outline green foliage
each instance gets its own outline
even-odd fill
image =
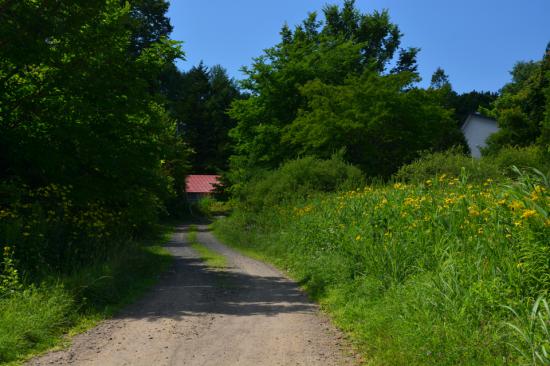
[[[259,214],[238,210],[229,218],[216,222],[216,231],[236,247],[257,252],[287,270],[329,311],[336,323],[351,334],[370,364],[443,365],[471,365],[536,363],[527,358],[535,350],[542,355],[542,345],[547,345],[542,325],[547,326],[547,315],[540,305],[531,325],[524,325],[506,308],[523,309],[533,306],[533,300],[550,290],[549,274],[550,196],[549,176],[523,174],[516,183],[470,182],[464,177],[432,176],[430,183],[411,185],[400,183],[320,196],[297,204],[267,207]],[[523,333],[534,330],[535,337],[526,340],[506,324],[514,324]]]
[[[67,329],[74,320],[75,303],[68,292],[59,286],[31,287],[16,293],[8,298],[0,299],[0,363],[12,361],[20,358],[32,350],[39,351],[51,347],[59,340],[62,330]]]
[[[234,80],[229,77],[225,69],[218,65],[214,66],[209,69],[201,63],[184,73],[174,71],[167,82],[175,83],[167,93],[167,97],[170,101],[170,109],[172,114],[177,121],[179,134],[184,138],[194,152],[190,159],[191,168],[194,173],[215,173],[227,169],[229,156],[232,151],[228,134],[229,130],[235,126],[236,122],[226,114],[233,100],[238,100],[242,98]]]
[[[454,119],[458,127],[461,127],[469,115],[483,109],[489,108],[491,103],[495,101],[497,97],[498,93],[472,91],[460,94],[454,91],[450,82],[449,77],[442,68],[438,68],[432,76],[429,90],[435,93],[439,98],[442,106],[449,108],[454,110]],[[460,142],[464,147],[468,147],[465,140]]]
[[[144,49],[166,37],[171,33],[173,28],[169,20],[166,16],[169,7],[169,3],[164,0],[133,0],[129,2],[131,7],[130,11],[131,41],[131,46],[130,48],[133,53],[138,54]]]
[[[212,197],[204,197],[199,200],[196,205],[199,212],[204,216],[209,218],[213,218],[215,216],[224,215],[229,213],[231,209],[231,203],[227,201],[223,202],[216,199]]]
[[[394,176],[397,180],[415,183],[422,183],[432,179],[436,176],[440,176],[444,174],[455,177],[466,175],[470,181],[479,183],[489,179],[496,179],[502,177],[502,173],[498,166],[494,165],[486,159],[476,159],[466,155],[458,148],[454,148],[446,151],[440,152],[427,153],[413,162],[402,166]]]
[[[310,82],[300,89],[307,102],[307,106],[302,109],[292,124],[283,129],[282,142],[289,145],[300,154],[327,158],[336,151],[345,148],[345,160],[362,168],[367,175],[388,177],[402,165],[415,159],[419,151],[432,148],[437,150],[447,148],[458,141],[461,135],[452,120],[450,112],[440,107],[431,93],[421,89],[413,89],[403,92],[404,88],[411,84],[414,75],[409,73],[381,76],[371,73],[366,73],[357,78],[349,77],[343,85],[327,85],[318,80]]]
[[[455,119],[461,127],[469,115],[478,111],[484,108],[489,108],[491,104],[497,99],[497,93],[479,91],[472,91],[461,94],[457,94],[451,97],[450,105],[455,111]]]
[[[302,131],[311,126],[321,131],[326,120],[314,117],[319,107],[319,118],[334,111],[323,108],[330,106],[318,104],[324,90],[339,96],[335,104],[351,104],[354,108],[347,117],[342,109],[333,118],[332,125],[342,118],[341,134],[353,135],[357,126],[381,118],[377,125],[393,123],[399,126],[393,130],[399,140],[401,134],[415,134],[420,131],[412,130],[400,131],[399,127],[407,126],[410,121],[389,121],[384,114],[392,110],[389,103],[382,105],[381,101],[387,93],[395,103],[397,99],[410,101],[404,109],[410,107],[416,97],[419,104],[427,100],[417,91],[407,92],[401,89],[401,97],[397,88],[408,88],[412,82],[418,80],[415,57],[418,49],[399,49],[401,34],[398,27],[391,22],[387,11],[363,14],[357,10],[353,0],[346,0],[341,8],[332,4],[323,9],[324,21],[317,20],[317,14],[313,13],[292,31],[286,24],[281,31],[281,42],[265,51],[263,55],[255,59],[253,66],[244,69],[247,79],[242,82],[242,86],[251,92],[250,98],[234,102],[229,113],[237,121],[237,125],[230,133],[235,142],[235,154],[231,161],[234,183],[245,182],[249,177],[248,171],[265,168],[272,169],[289,160],[300,157],[302,151],[320,151],[325,147],[328,131],[323,132],[321,136],[310,136]],[[434,105],[429,104],[411,118],[419,121],[421,115],[428,121],[436,120],[440,115],[439,110],[430,110]],[[324,158],[343,147],[341,139],[320,156]],[[391,70],[386,69],[398,52],[395,68]],[[368,99],[358,100],[364,90],[366,95],[374,98],[373,103]],[[354,150],[371,135],[357,137],[364,139],[355,143]],[[393,78],[378,78],[385,73],[400,75]],[[353,120],[367,111],[375,115]],[[400,154],[392,149],[386,152],[394,157]],[[430,133],[438,128],[431,128],[422,133]],[[403,110],[396,113],[398,117],[403,117]],[[383,87],[377,94],[375,87]],[[376,145],[377,141],[367,142],[371,145]],[[352,163],[364,163],[352,159]],[[434,112],[433,116],[425,113]]]
[[[268,207],[298,201],[322,192],[333,192],[345,189],[355,189],[364,183],[363,175],[359,169],[346,163],[338,156],[333,156],[330,160],[323,160],[310,157],[289,161],[276,170],[258,175],[235,193],[239,200],[239,205],[246,210],[258,211]]]
[[[188,239],[192,248],[198,253],[201,259],[205,262],[207,266],[213,269],[222,269],[227,267],[227,258],[224,256],[200,243],[197,239],[197,229],[195,225],[190,225],[188,233]]]
[[[6,297],[0,297],[0,363],[23,359],[29,354],[43,351],[62,342],[64,333],[72,329],[82,331],[96,324],[99,320],[112,315],[114,311],[133,301],[156,281],[158,275],[167,268],[171,262],[171,258],[164,248],[157,246],[144,246],[133,243],[116,252],[111,252],[111,258],[101,263],[81,268],[70,276],[48,280],[36,286],[29,286]]]
[[[478,159],[472,158],[464,154],[460,148],[454,148],[443,152],[427,153],[420,158],[409,164],[403,165],[394,176],[397,180],[409,182],[420,183],[442,174],[453,176],[467,176],[470,181],[481,183],[489,179],[495,180],[507,177],[512,178],[518,177],[514,169],[517,167],[523,169],[534,168],[546,172],[550,172],[550,165],[540,147],[534,145],[522,148],[516,147],[503,147],[496,154]]]
[[[24,277],[34,279],[49,271],[65,272],[109,256],[109,251],[131,238],[151,231],[168,202],[182,195],[188,149],[176,133],[176,125],[163,106],[165,102],[155,86],[160,73],[177,58],[183,56],[178,43],[164,38],[169,30],[166,26],[155,28],[153,21],[143,29],[144,19],[162,19],[167,5],[164,1],[138,1],[128,4],[110,0],[61,2],[35,1],[4,2],[0,15],[0,131],[0,216],[0,241],[16,248],[15,259]]]
[[[505,146],[527,146],[537,142],[546,150],[550,143],[547,133],[547,125],[545,121],[550,103],[550,53],[548,49],[540,62],[518,62],[512,71],[512,82],[504,86],[499,97],[494,103],[491,109],[484,110],[498,121],[500,130],[489,138],[487,153],[493,153]]]
[[[546,173],[550,172],[550,162],[545,155],[543,150],[538,144],[525,147],[514,147],[506,146],[499,149],[498,153],[482,158],[484,160],[495,165],[505,174],[509,176],[515,176],[514,171],[510,168],[515,167],[523,169],[534,168]]]
[[[535,365],[546,365],[550,364],[550,308],[546,299],[541,296],[534,303],[530,312],[526,311],[522,315],[510,307],[506,307],[514,314],[514,322],[507,322],[506,325],[511,328],[515,335],[512,345],[523,357],[522,361],[526,364]]]
[[[3,248],[2,259],[0,263],[0,299],[5,296],[8,296],[22,289],[22,285],[20,281],[18,271],[15,267],[15,264],[13,258],[13,252],[11,248],[7,246]]]

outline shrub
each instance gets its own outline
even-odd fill
[[[239,193],[241,204],[248,210],[258,211],[269,206],[298,201],[321,192],[332,192],[344,189],[354,189],[364,185],[364,177],[359,169],[345,162],[337,155],[328,160],[323,160],[311,157],[307,157],[290,161],[283,165],[279,169],[265,173],[245,185]]]
[[[1,299],[4,295],[8,295],[12,293],[21,289],[22,287],[21,283],[19,279],[18,271],[15,267],[13,257],[13,250],[7,246],[3,248],[3,251],[0,264],[0,297]]]
[[[197,202],[196,206],[199,212],[206,217],[210,218],[214,216],[224,215],[228,214],[231,209],[231,205],[229,202],[225,202],[219,201],[211,197],[204,197]]]
[[[443,152],[427,153],[412,163],[402,166],[394,176],[397,180],[415,183],[423,182],[437,176],[444,174],[451,176],[457,177],[461,175],[463,170],[471,182],[481,182],[490,178],[493,179],[502,177],[501,171],[495,166],[485,159],[475,159],[465,155],[457,149],[452,149]]]
[[[530,168],[535,168],[543,172],[548,172],[550,169],[550,163],[544,158],[543,153],[540,147],[536,145],[525,147],[512,147],[510,146],[502,148],[495,154],[482,158],[492,163],[500,169],[505,175],[515,176],[511,167],[515,166],[521,169]]]

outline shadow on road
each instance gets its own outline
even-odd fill
[[[176,228],[174,237],[165,247],[174,255],[174,262],[172,268],[162,276],[157,286],[142,299],[119,314],[118,318],[145,318],[152,321],[162,318],[180,318],[186,316],[198,316],[206,314],[222,314],[246,316],[251,315],[273,316],[281,313],[312,312],[316,310],[315,306],[309,302],[306,295],[302,293],[296,284],[281,276],[252,276],[245,273],[238,267],[231,267],[226,270],[214,270],[206,266],[194,253],[189,247],[185,239],[185,234],[190,224]],[[196,222],[201,225],[197,231],[202,232],[209,232],[204,222]]]

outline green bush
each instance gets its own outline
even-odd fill
[[[196,203],[196,207],[200,213],[206,217],[212,218],[212,217],[221,215],[225,215],[229,213],[231,209],[231,205],[230,202],[225,202],[219,201],[212,197],[203,197]]]
[[[547,172],[550,171],[550,164],[544,156],[540,147],[536,145],[525,147],[510,147],[512,146],[501,148],[496,154],[481,158],[492,163],[496,166],[505,174],[511,176],[515,176],[515,172],[510,167],[515,166],[521,169],[530,168],[535,168],[543,172]]]
[[[262,174],[248,183],[240,190],[238,197],[243,208],[254,211],[258,211],[266,207],[297,201],[314,195],[321,192],[333,192],[344,189],[354,189],[363,185],[365,181],[361,171],[357,168],[345,162],[337,155],[328,160],[323,160],[311,157],[307,157],[290,161],[283,165],[279,169]]]
[[[470,182],[481,182],[490,179],[501,178],[502,174],[499,168],[485,159],[476,159],[465,155],[457,149],[452,149],[442,152],[428,153],[411,163],[403,166],[399,170],[394,176],[397,180],[415,183],[419,183],[431,179],[435,176],[439,176],[443,174],[450,176],[459,177],[464,170]]]
[[[516,174],[512,167],[517,167],[521,169],[535,168],[543,172],[550,172],[550,164],[545,157],[540,147],[533,145],[528,147],[506,147],[493,154],[477,159],[465,155],[457,148],[442,152],[428,153],[410,164],[402,166],[394,176],[397,180],[415,183],[419,183],[443,174],[456,177],[460,176],[463,170],[471,183],[482,182],[488,179],[496,179],[508,177],[515,178]]]

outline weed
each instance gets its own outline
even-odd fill
[[[275,205],[258,212],[240,207],[230,217],[216,222],[214,231],[227,242],[247,252],[255,252],[291,273],[332,315],[338,325],[349,332],[373,364],[452,365],[518,364],[522,357],[510,343],[514,332],[508,327],[502,327],[503,322],[514,323],[512,313],[503,307],[523,308],[534,298],[550,291],[549,273],[550,193],[546,177],[538,173],[520,176],[515,183],[497,183],[491,178],[470,182],[466,174],[457,176],[441,173],[417,184],[400,183],[365,187],[359,190],[321,195],[296,203]]]

